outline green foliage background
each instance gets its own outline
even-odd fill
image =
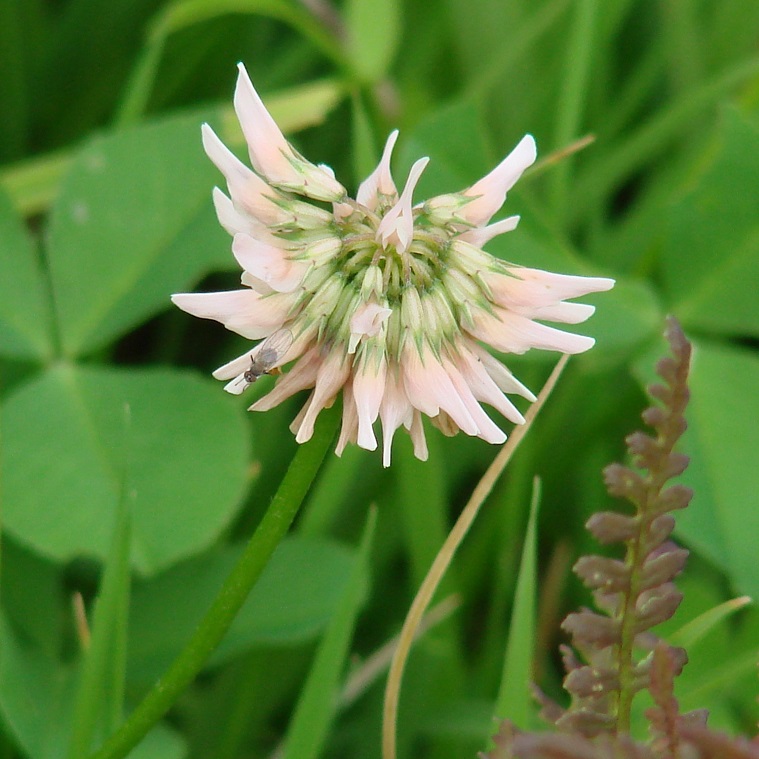
[[[395,174],[400,184],[417,156],[432,157],[416,197],[462,189],[496,165],[526,131],[534,134],[542,157],[592,133],[592,146],[526,176],[510,195],[504,212],[523,216],[518,230],[493,242],[488,250],[513,262],[564,272],[617,277],[616,289],[591,299],[599,308],[585,330],[599,341],[591,353],[576,359],[462,548],[439,597],[457,594],[461,606],[417,644],[401,695],[400,757],[470,757],[485,745],[499,689],[512,716],[537,724],[526,690],[501,684],[534,475],[543,479],[535,582],[531,544],[524,555],[520,597],[536,597],[537,623],[521,601],[508,661],[534,661],[533,674],[549,692],[558,693],[557,624],[569,609],[588,601],[568,570],[581,551],[597,551],[581,529],[591,511],[609,507],[599,469],[622,452],[622,436],[635,427],[667,312],[677,315],[695,345],[686,482],[696,489],[694,504],[679,520],[679,539],[693,551],[682,585],[686,599],[669,632],[735,595],[759,596],[756,454],[759,434],[759,5],[751,0],[347,0],[338,4],[284,0],[4,0],[0,5],[0,488],[3,521],[0,641],[0,756],[39,759],[87,755],[118,724],[177,654],[263,512],[296,449],[287,427],[298,403],[256,416],[208,376],[211,370],[246,349],[243,340],[169,308],[169,293],[234,287],[239,273],[211,207],[210,188],[221,180],[201,150],[199,124],[208,120],[236,150],[244,146],[230,106],[237,60],[243,60],[276,119],[305,156],[329,164],[351,189],[372,169],[389,129],[402,129]],[[355,449],[327,461],[297,523],[204,673],[131,757],[268,757],[285,738],[287,757],[378,757],[383,677],[372,679],[358,695],[337,697],[345,678],[398,631],[408,605],[453,519],[495,453],[483,442],[429,431],[430,461],[416,462],[406,439],[396,440],[393,468],[383,472],[377,454]],[[751,607],[712,626],[693,644],[679,694],[684,709],[709,706],[714,727],[749,733],[756,721],[759,614]],[[84,667],[71,598],[81,593],[91,621],[104,563],[117,577],[108,647],[97,678]],[[531,354],[506,363],[536,391],[555,357]],[[118,581],[119,551],[126,546],[133,573],[131,591]],[[131,535],[117,527],[126,502],[131,514]],[[377,504],[377,524],[367,530],[371,504]]]

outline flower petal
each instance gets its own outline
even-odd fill
[[[421,414],[418,410],[414,410],[411,422],[407,427],[413,444],[414,456],[421,461],[427,461],[428,457],[428,451]]]
[[[385,389],[380,408],[380,417],[382,426],[383,444],[383,467],[389,467],[391,462],[391,451],[393,438],[396,431],[403,423],[413,424],[413,408],[404,390],[403,380],[399,367],[396,366],[394,371],[389,371],[386,376]]]
[[[358,416],[355,399],[353,394],[352,383],[350,378],[346,383],[343,389],[343,398],[342,421],[340,433],[335,451],[336,455],[341,456],[345,448],[348,443],[355,443],[357,439],[358,423]]]
[[[498,411],[507,419],[516,424],[523,424],[525,420],[518,410],[504,394],[490,375],[480,359],[472,353],[465,349],[460,351],[460,357],[457,365],[474,396],[479,401],[487,403]]]
[[[510,266],[507,274],[489,272],[483,273],[483,279],[491,291],[495,302],[506,308],[517,305],[534,307],[549,306],[563,300],[576,298],[592,293],[611,289],[615,283],[614,279],[595,277],[588,277],[558,274],[524,267]]]
[[[402,363],[404,386],[407,396],[414,407],[431,417],[435,416],[442,410],[448,413],[462,431],[470,435],[477,435],[479,430],[477,425],[459,394],[457,389],[443,366],[428,347],[424,344],[421,356],[410,340],[404,346]]]
[[[380,194],[389,197],[397,197],[397,190],[390,171],[390,162],[393,149],[399,134],[398,130],[394,130],[389,134],[380,162],[373,172],[362,182],[358,189],[356,197],[356,201],[372,211],[377,208]]]
[[[277,292],[290,292],[294,290],[300,285],[310,268],[310,264],[288,260],[285,251],[278,247],[261,242],[245,234],[242,233],[235,235],[232,248],[234,256],[242,268],[268,285]]]
[[[520,219],[519,215],[508,217],[493,224],[483,227],[479,227],[466,230],[459,235],[458,239],[469,243],[477,247],[482,247],[495,237],[501,234],[514,230],[517,226]]]
[[[330,405],[350,374],[350,363],[338,350],[332,350],[318,369],[314,391],[302,420],[297,431],[296,440],[299,444],[305,442],[311,438],[316,419],[321,410]]]
[[[533,137],[529,134],[524,136],[518,144],[500,164],[482,179],[463,192],[464,196],[473,197],[472,201],[461,208],[457,213],[459,217],[476,226],[484,226],[504,203],[507,193],[519,179],[526,168],[533,164],[536,158],[536,145]]]
[[[208,124],[203,124],[201,129],[204,149],[208,156],[225,177],[231,197],[235,205],[265,224],[275,224],[282,223],[288,219],[288,215],[273,202],[278,193],[238,159],[221,141]]]
[[[228,329],[250,339],[258,339],[267,336],[283,325],[286,317],[296,300],[297,294],[282,294],[278,293],[268,296],[264,296],[250,289],[212,293],[195,293],[175,294],[171,296],[171,301],[181,309],[193,315],[203,318],[213,319],[222,323]]]
[[[515,378],[513,374],[499,361],[488,352],[475,343],[470,346],[474,356],[480,360],[488,375],[495,383],[498,388],[504,393],[518,394],[531,402],[535,401],[536,397],[531,391]]]
[[[387,363],[383,354],[379,362],[375,362],[372,357],[368,357],[363,360],[359,369],[355,373],[353,379],[353,392],[358,414],[358,445],[368,450],[376,450],[377,441],[372,427],[378,416],[380,405],[385,391]]]
[[[412,167],[404,190],[396,204],[383,217],[377,229],[377,239],[383,246],[394,245],[399,253],[405,253],[413,237],[413,216],[412,201],[413,191],[424,169],[429,162],[429,158],[425,157],[416,161]]]
[[[345,196],[345,189],[328,171],[307,161],[292,148],[269,113],[252,84],[244,66],[241,62],[238,66],[239,73],[234,98],[234,107],[247,142],[251,161],[256,171],[275,184],[315,199],[326,201],[337,201]]]
[[[533,321],[527,317],[496,307],[494,316],[480,309],[474,313],[474,325],[470,331],[473,336],[502,352],[521,354],[532,348],[557,351],[569,354],[576,354],[589,350],[596,341],[589,337],[565,332]]]

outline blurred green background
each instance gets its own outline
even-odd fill
[[[667,312],[677,315],[695,346],[686,450],[693,459],[685,481],[697,490],[693,506],[679,517],[678,537],[693,553],[680,584],[686,598],[669,631],[736,595],[759,596],[756,454],[759,445],[759,4],[752,0],[303,0],[0,0],[0,494],[3,518],[0,641],[0,757],[67,757],[82,659],[80,597],[90,620],[104,562],[111,556],[119,502],[132,502],[131,599],[114,636],[114,669],[103,683],[93,747],[131,709],[181,648],[273,494],[297,446],[287,428],[301,399],[266,414],[247,414],[247,400],[225,395],[209,371],[245,350],[244,340],[170,308],[169,293],[234,288],[240,276],[211,204],[211,188],[222,180],[201,151],[199,124],[208,120],[239,153],[244,146],[230,104],[240,60],[285,132],[308,159],[329,164],[351,191],[373,167],[389,129],[401,129],[394,177],[400,186],[416,157],[432,157],[415,198],[465,188],[495,165],[527,131],[536,136],[540,160],[592,134],[594,141],[576,153],[538,165],[510,194],[503,215],[522,214],[518,230],[489,244],[488,251],[517,263],[562,272],[616,277],[616,289],[592,298],[598,313],[580,331],[596,336],[597,348],[575,360],[469,535],[437,599],[455,596],[460,605],[417,644],[401,695],[400,757],[471,757],[485,745],[502,670],[533,477],[542,478],[536,621],[520,654],[544,689],[559,695],[558,623],[570,609],[590,601],[569,570],[581,552],[598,551],[581,527],[592,511],[609,507],[599,470],[623,453],[623,436],[637,426]],[[354,448],[328,459],[293,531],[203,674],[133,757],[270,757],[287,735],[286,756],[378,758],[383,676],[367,676],[360,688],[337,697],[341,685],[398,631],[411,599],[444,536],[496,451],[482,441],[429,430],[430,461],[417,462],[404,435],[395,440],[393,468],[382,471],[379,455]],[[733,732],[751,732],[756,722],[759,615],[752,606],[714,625],[693,647],[678,693],[684,709],[710,707],[712,725]],[[556,356],[539,354],[503,360],[537,392]],[[373,503],[378,521],[367,553],[358,546]],[[538,725],[526,692],[513,710]]]

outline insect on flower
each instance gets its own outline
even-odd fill
[[[287,329],[280,329],[273,333],[260,343],[255,352],[250,357],[251,364],[245,372],[230,385],[229,391],[239,395],[263,375],[271,373],[275,366],[279,362],[289,349],[293,341],[293,336],[291,331]]]

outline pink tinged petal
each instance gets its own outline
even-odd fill
[[[476,226],[484,226],[504,203],[507,193],[514,185],[523,173],[536,160],[536,147],[534,139],[531,135],[526,135],[503,161],[487,175],[462,193],[466,196],[473,197],[472,201],[461,208],[457,213],[459,217]]]
[[[587,304],[560,302],[555,304],[529,309],[517,308],[516,310],[520,313],[531,318],[551,321],[569,324],[578,324],[587,320],[595,312],[595,307]]]
[[[383,355],[378,366],[371,357],[364,361],[360,369],[354,374],[353,383],[353,392],[358,414],[358,434],[357,441],[359,446],[367,450],[376,450],[377,442],[373,429],[373,425],[379,414],[380,405],[384,394],[386,382],[386,362]]]
[[[569,354],[577,354],[588,350],[594,345],[595,339],[585,336],[572,334],[534,322],[526,317],[495,307],[495,316],[481,310],[474,314],[474,325],[471,331],[472,335],[502,352],[521,354],[532,348],[557,351]]]
[[[212,375],[215,379],[222,380],[228,380],[242,376],[242,373],[249,368],[251,361],[251,351],[249,351],[234,359],[213,371]]]
[[[356,197],[357,202],[372,210],[377,208],[380,194],[387,196],[397,196],[397,190],[390,171],[390,163],[392,154],[399,132],[395,130],[389,134],[380,162],[373,172],[359,186]]]
[[[313,386],[322,362],[318,349],[313,349],[302,356],[292,368],[278,379],[273,389],[249,407],[250,411],[268,411],[296,393]]]
[[[181,309],[193,315],[203,318],[213,319],[222,323],[228,329],[250,339],[258,339],[266,336],[282,325],[289,311],[294,304],[297,294],[275,294],[267,297],[249,289],[225,292],[177,294],[171,296],[172,302]]]
[[[422,358],[414,345],[407,343],[403,351],[403,375],[405,391],[412,405],[430,417],[436,416],[441,409],[448,413],[462,431],[469,435],[477,435],[479,430],[453,382],[443,366],[425,345]]]
[[[402,377],[397,366],[395,371],[391,371],[386,378],[385,392],[383,396],[380,408],[380,417],[382,426],[383,442],[383,467],[389,467],[391,460],[391,451],[393,438],[396,431],[402,424],[413,425],[414,410],[404,390]]]
[[[376,240],[385,247],[393,244],[399,253],[404,253],[410,244],[413,236],[413,218],[412,201],[413,191],[420,176],[430,159],[426,157],[416,161],[412,167],[405,187],[398,201],[385,215],[378,226]]]
[[[234,98],[234,106],[248,146],[251,162],[256,171],[274,183],[316,199],[327,201],[337,201],[345,196],[345,190],[325,168],[310,163],[296,153],[287,141],[255,90],[244,66],[240,63],[238,67],[239,73]]]
[[[517,227],[520,217],[519,215],[509,217],[490,225],[467,230],[459,235],[458,239],[469,243],[477,247],[482,247],[495,237],[501,234],[512,231]]]
[[[376,336],[380,331],[383,325],[392,313],[392,309],[378,305],[378,304],[370,302],[364,303],[359,307],[351,318],[350,325],[350,330],[351,334],[349,340],[348,353],[355,353],[358,344],[362,338],[366,336],[371,337]]]
[[[533,403],[536,399],[536,396],[520,382],[515,377],[506,367],[488,352],[474,343],[471,347],[474,354],[481,362],[487,373],[501,391],[505,393],[517,394]]]
[[[507,419],[516,424],[523,424],[525,420],[518,410],[504,394],[489,374],[481,360],[468,351],[464,350],[460,354],[458,365],[466,382],[477,400],[488,404],[497,410]]]
[[[345,384],[343,391],[343,399],[342,422],[340,433],[335,451],[336,455],[341,456],[345,448],[348,443],[355,443],[357,439],[358,423],[358,414],[352,388],[352,384],[350,380]]]
[[[214,204],[218,219],[223,228],[232,236],[238,233],[244,233],[261,240],[273,242],[277,240],[269,231],[268,226],[252,215],[240,212],[235,206],[231,199],[227,197],[221,189],[214,187],[212,195]]]
[[[599,292],[611,289],[616,282],[612,279],[558,274],[524,267],[513,266],[508,268],[509,275],[489,272],[483,275],[484,279],[497,303],[506,307],[513,305],[534,306],[548,306],[564,300],[583,296],[593,292]]]
[[[236,205],[265,224],[276,224],[285,222],[289,216],[270,199],[277,196],[277,192],[240,161],[221,141],[208,124],[202,124],[203,147],[208,156],[225,177],[231,197]]]
[[[311,438],[316,419],[321,410],[331,405],[335,397],[348,378],[350,371],[350,362],[346,360],[344,354],[334,350],[328,355],[319,368],[313,393],[296,435],[296,442],[301,443],[305,442]]]
[[[428,451],[421,414],[418,410],[414,410],[411,424],[407,426],[413,445],[414,455],[420,460],[425,462],[428,458]]]
[[[285,251],[278,247],[261,242],[245,234],[237,234],[233,241],[232,250],[235,257],[242,268],[268,285],[277,292],[291,292],[298,287],[309,270],[310,264],[301,262],[295,262],[288,259]]]
[[[478,436],[490,443],[496,444],[505,443],[506,435],[488,416],[477,401],[469,385],[453,361],[443,358],[443,366],[462,402],[476,424],[478,429]]]
[[[254,276],[249,271],[243,271],[241,275],[241,283],[247,287],[262,295],[269,295],[275,292],[274,289],[262,280]]]

